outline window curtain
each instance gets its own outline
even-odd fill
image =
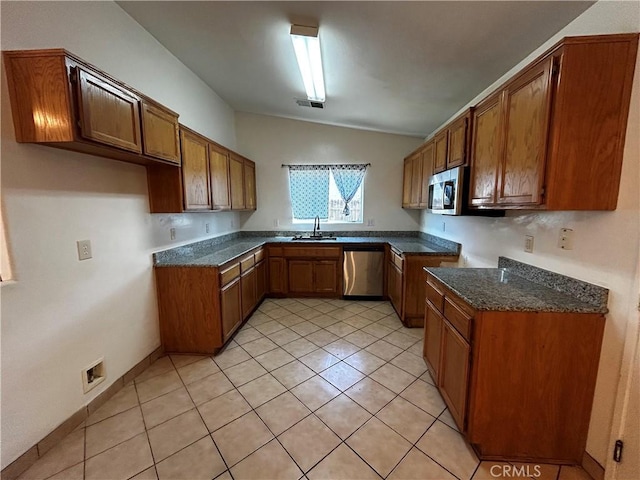
[[[322,219],[327,219],[329,215],[328,201],[329,193],[329,165],[290,165],[289,170],[290,191],[293,217],[297,219],[314,219],[317,215]]]
[[[365,175],[367,165],[337,165],[335,166],[331,166],[331,171],[333,175],[336,185],[345,204],[343,213],[346,217],[350,215],[349,203],[353,198],[361,184]]]

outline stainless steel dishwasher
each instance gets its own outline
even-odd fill
[[[361,297],[369,299],[378,298],[382,298],[384,291],[384,250],[383,246],[365,245],[360,246],[344,246],[344,252],[343,275],[344,284],[343,293],[345,297],[356,298]]]

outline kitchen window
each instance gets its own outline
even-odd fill
[[[363,205],[364,201],[363,186],[363,179],[368,165],[349,164],[345,165],[289,165],[289,183],[293,223],[307,223],[318,216],[324,223],[363,223]]]

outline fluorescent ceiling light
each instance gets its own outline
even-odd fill
[[[307,96],[309,100],[314,101],[324,102],[326,97],[324,84],[320,46],[318,35],[318,27],[312,27],[296,25],[292,25],[290,33],[298,64],[303,80]]]

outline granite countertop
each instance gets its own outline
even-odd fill
[[[326,245],[337,245],[344,246],[358,244],[389,244],[401,254],[444,256],[458,257],[460,249],[460,244],[428,235],[423,238],[416,236],[336,236],[336,240],[293,240],[291,236],[264,236],[250,235],[244,236],[240,235],[223,241],[209,240],[179,247],[154,254],[154,265],[158,267],[168,267],[173,266],[216,267],[241,256],[253,249],[269,243],[279,243],[313,245],[317,244]]]
[[[556,276],[553,285],[535,276],[524,278],[522,269],[517,268],[440,268],[424,267],[427,271],[476,310],[485,311],[557,312],[562,313],[608,313],[607,304],[608,289],[540,269],[544,273]],[[529,271],[538,270],[531,266],[526,265]],[[568,280],[564,283],[556,277],[563,277]]]

